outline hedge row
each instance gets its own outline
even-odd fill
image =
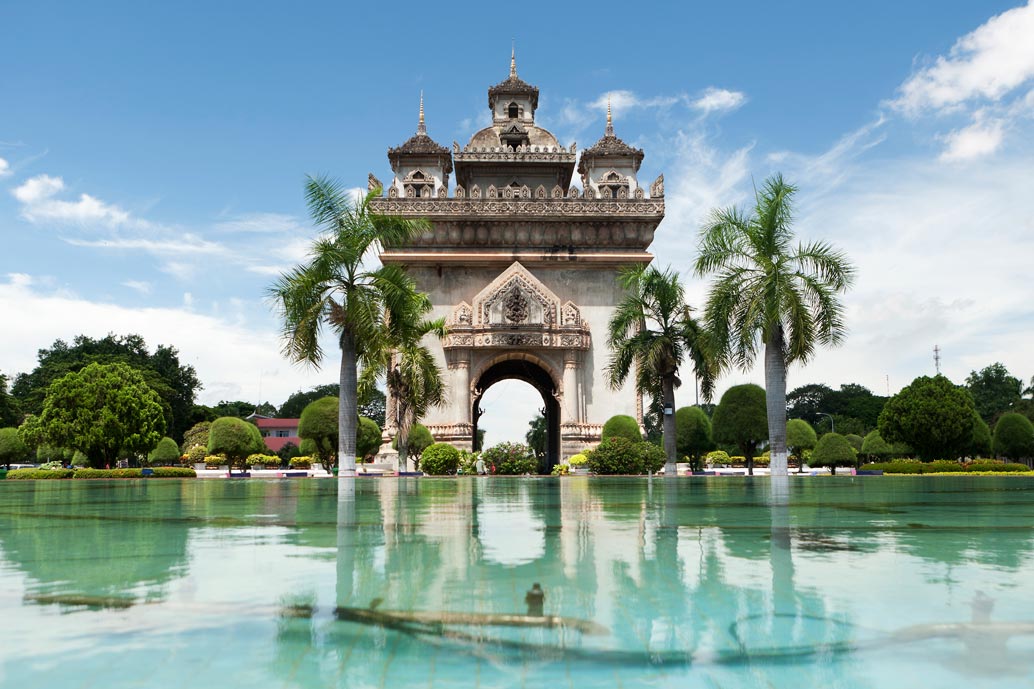
[[[82,468],[74,470],[66,469],[45,470],[37,469],[19,469],[8,472],[7,480],[44,479],[68,479],[139,478],[143,477],[143,469],[137,468],[109,469],[99,469]],[[154,467],[151,476],[155,478],[196,478],[196,473],[192,468],[172,467]]]
[[[986,460],[981,460],[963,463],[953,461],[941,460],[926,463],[916,460],[895,460],[891,461],[866,464],[861,467],[862,470],[880,470],[887,474],[930,474],[953,473],[1011,473],[1022,472],[1027,473],[1031,471],[1026,465],[1014,463],[1008,463]]]

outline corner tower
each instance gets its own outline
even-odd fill
[[[604,137],[578,160],[575,144],[565,146],[535,122],[539,90],[518,77],[515,57],[511,55],[509,77],[487,90],[492,124],[474,134],[466,145],[453,144],[451,156],[427,136],[421,119],[417,135],[387,153],[395,178],[385,197],[373,200],[375,212],[430,220],[431,228],[405,245],[384,247],[381,262],[405,266],[434,305],[434,317],[445,317],[450,331],[444,340],[427,340],[446,376],[449,404],[431,411],[423,421],[437,439],[470,450],[476,439],[481,397],[494,382],[513,378],[526,381],[541,393],[549,430],[548,457],[550,465],[599,442],[603,422],[615,414],[629,414],[642,421],[642,403],[631,382],[614,391],[606,383],[608,322],[623,296],[615,278],[622,265],[649,263],[653,258],[647,250],[664,213],[663,184],[659,177],[648,196],[635,179],[644,153],[616,139],[610,115]],[[414,175],[418,171],[437,180],[417,193]],[[386,434],[394,435],[394,405],[389,395]],[[449,195],[448,176],[455,165],[456,185]],[[581,174],[582,188],[572,184],[576,163]],[[371,174],[370,188],[380,185]]]

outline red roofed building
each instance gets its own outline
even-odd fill
[[[300,447],[301,440],[298,436],[299,419],[281,419],[256,417],[254,420],[260,431],[267,447],[271,452],[276,453],[288,442]]]

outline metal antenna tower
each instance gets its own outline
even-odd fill
[[[941,372],[940,365],[941,360],[940,349],[936,344],[933,350],[934,354],[934,358],[936,373],[939,376]]]

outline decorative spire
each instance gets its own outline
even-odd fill
[[[607,116],[605,134],[607,136],[614,136],[614,130],[612,121],[611,102],[611,96],[608,92],[607,111]]]
[[[516,66],[515,59],[515,43],[516,42],[512,41],[511,57],[510,70],[510,78],[516,78],[517,76]]]
[[[426,130],[424,114],[423,96],[422,89],[420,93],[419,118],[418,123],[417,134],[426,134]]]

